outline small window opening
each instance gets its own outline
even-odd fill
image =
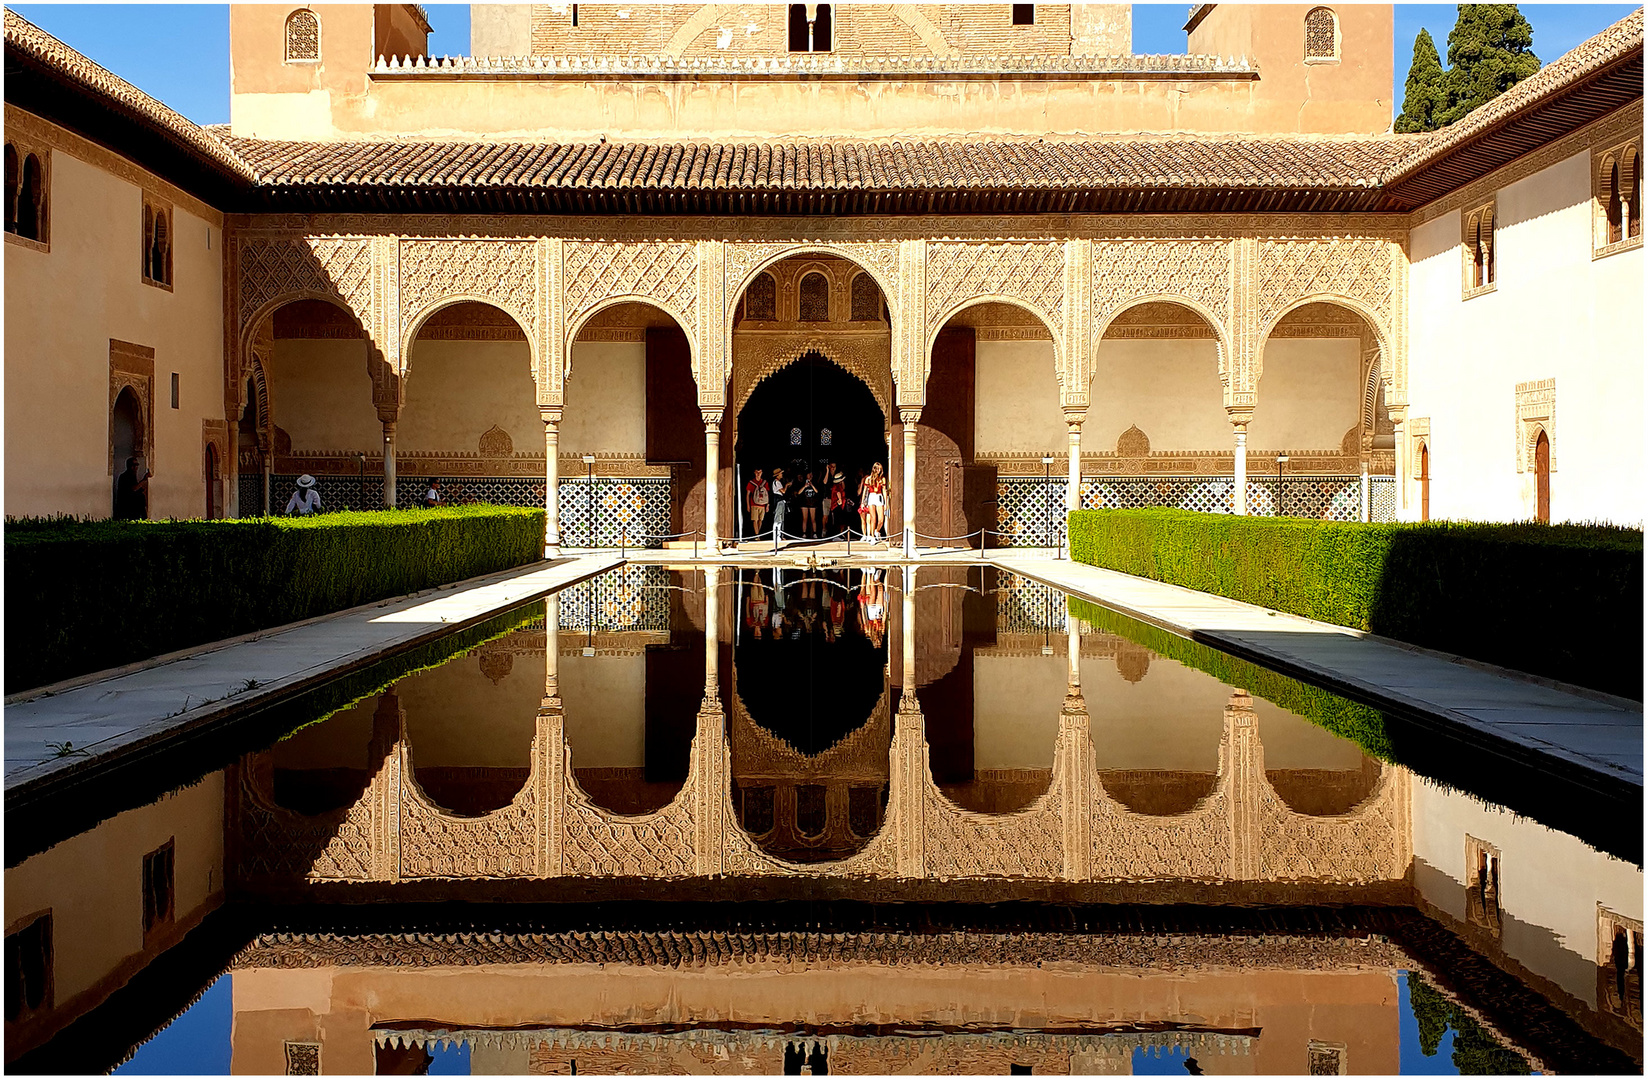
[[[1498,851],[1479,841],[1470,838],[1468,845],[1470,858],[1467,886],[1467,914],[1469,922],[1487,929],[1497,935],[1502,925],[1500,882],[1500,857]]]
[[[571,24],[574,28],[579,26],[579,13],[577,4],[571,4]]]
[[[799,446],[803,445],[803,432],[798,426],[791,429],[789,440],[791,446]]]
[[[314,61],[319,59],[319,25],[318,18],[311,10],[301,9],[290,14],[286,24],[286,61]]]
[[[1430,465],[1428,444],[1421,443],[1419,450],[1421,521],[1430,521]]]
[[[747,315],[751,320],[762,321],[773,321],[776,316],[776,281],[770,274],[760,273],[751,283],[747,292]]]
[[[164,927],[174,921],[174,853],[175,847],[174,840],[169,840],[159,848],[144,856],[142,885],[143,891],[143,927],[145,936],[158,927]]]
[[[816,15],[813,23],[811,52],[829,52],[833,50],[833,14],[831,5],[821,3],[816,6]]]
[[[879,320],[881,306],[878,288],[868,273],[860,273],[854,277],[851,289],[851,317],[854,322]]]
[[[819,447],[831,447],[833,442],[833,434],[832,429],[825,427],[820,430],[819,439]]]
[[[799,291],[799,320],[805,322],[829,322],[829,284],[824,275],[816,272],[806,275],[801,281]]]
[[[19,153],[13,145],[7,143],[5,150],[6,196],[5,229],[21,237],[38,241],[45,236],[45,186],[41,158],[35,154],[28,154],[19,161]]]
[[[1617,163],[1612,163],[1609,168],[1606,197],[1607,243],[1618,243],[1625,235],[1623,218],[1624,214],[1623,199],[1620,184],[1620,171]]]
[[[52,918],[50,911],[40,915],[5,939],[5,958],[6,972],[4,996],[6,1021],[11,1022],[52,1007],[53,959]]]
[[[175,410],[180,408],[180,373],[172,372],[170,382],[170,402],[171,408]]]
[[[1642,215],[1641,198],[1642,185],[1640,155],[1633,155],[1627,159],[1626,171],[1629,179],[1626,187],[1628,194],[1628,201],[1624,207],[1622,216],[1626,219],[1626,233],[1629,238],[1638,238],[1641,234]]]
[[[1012,25],[1035,25],[1035,4],[1012,4]]]
[[[788,12],[788,51],[793,52],[810,52],[810,27],[806,17],[806,4],[790,4]]]
[[[1305,22],[1305,60],[1332,60],[1338,58],[1336,23],[1336,16],[1329,8],[1319,7],[1308,12]]]
[[[833,50],[833,11],[831,4],[816,4],[813,20],[807,18],[807,4],[791,4],[788,8],[788,52],[828,52]]]
[[[17,152],[13,144],[7,143],[4,147],[5,197],[4,227],[6,232],[18,233],[17,215],[21,173]]]

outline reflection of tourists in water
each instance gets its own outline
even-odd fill
[[[771,482],[769,486],[773,533],[775,541],[781,537],[785,524],[787,508],[787,494],[789,487],[785,479],[785,474],[783,468],[774,468]]]
[[[746,485],[746,507],[752,523],[752,535],[758,535],[762,532],[769,505],[769,490],[762,468],[755,468],[751,479]]]
[[[881,579],[879,570],[868,570],[864,572],[858,597],[860,626],[861,630],[873,646],[880,648],[885,636],[885,586]]]
[[[848,502],[846,479],[838,463],[829,467],[827,473],[828,492],[825,507],[826,529],[832,535],[838,534],[848,529],[851,521],[847,506]]]
[[[869,475],[864,478],[859,487],[859,500],[864,520],[864,530],[868,539],[882,539],[886,523],[885,506],[886,482],[881,462],[873,463]]]
[[[767,624],[769,609],[768,592],[757,573],[751,585],[746,604],[745,624],[757,640],[762,636]]]

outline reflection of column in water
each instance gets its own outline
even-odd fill
[[[552,699],[558,697],[558,643],[559,595],[551,595],[545,599],[546,655],[544,698],[546,704]]]
[[[1068,682],[1071,693],[1079,692],[1081,683],[1080,672],[1080,662],[1081,634],[1084,623],[1070,613],[1066,613],[1069,675]]]
[[[915,695],[915,589],[916,567],[907,564],[903,569],[903,593],[901,634],[902,644],[902,686],[905,695]]]
[[[715,696],[718,684],[719,610],[720,590],[723,584],[723,574],[721,567],[705,570],[705,697]]]

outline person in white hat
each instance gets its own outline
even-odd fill
[[[287,504],[285,510],[286,515],[310,516],[323,510],[320,494],[316,488],[316,481],[312,475],[304,474],[296,482],[296,489]]]

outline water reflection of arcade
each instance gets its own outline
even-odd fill
[[[737,620],[728,728],[734,803],[742,827],[769,853],[796,862],[841,859],[859,850],[881,827],[887,801],[891,723],[887,662],[888,590],[885,569],[827,571],[776,567],[740,573],[736,583]]]

